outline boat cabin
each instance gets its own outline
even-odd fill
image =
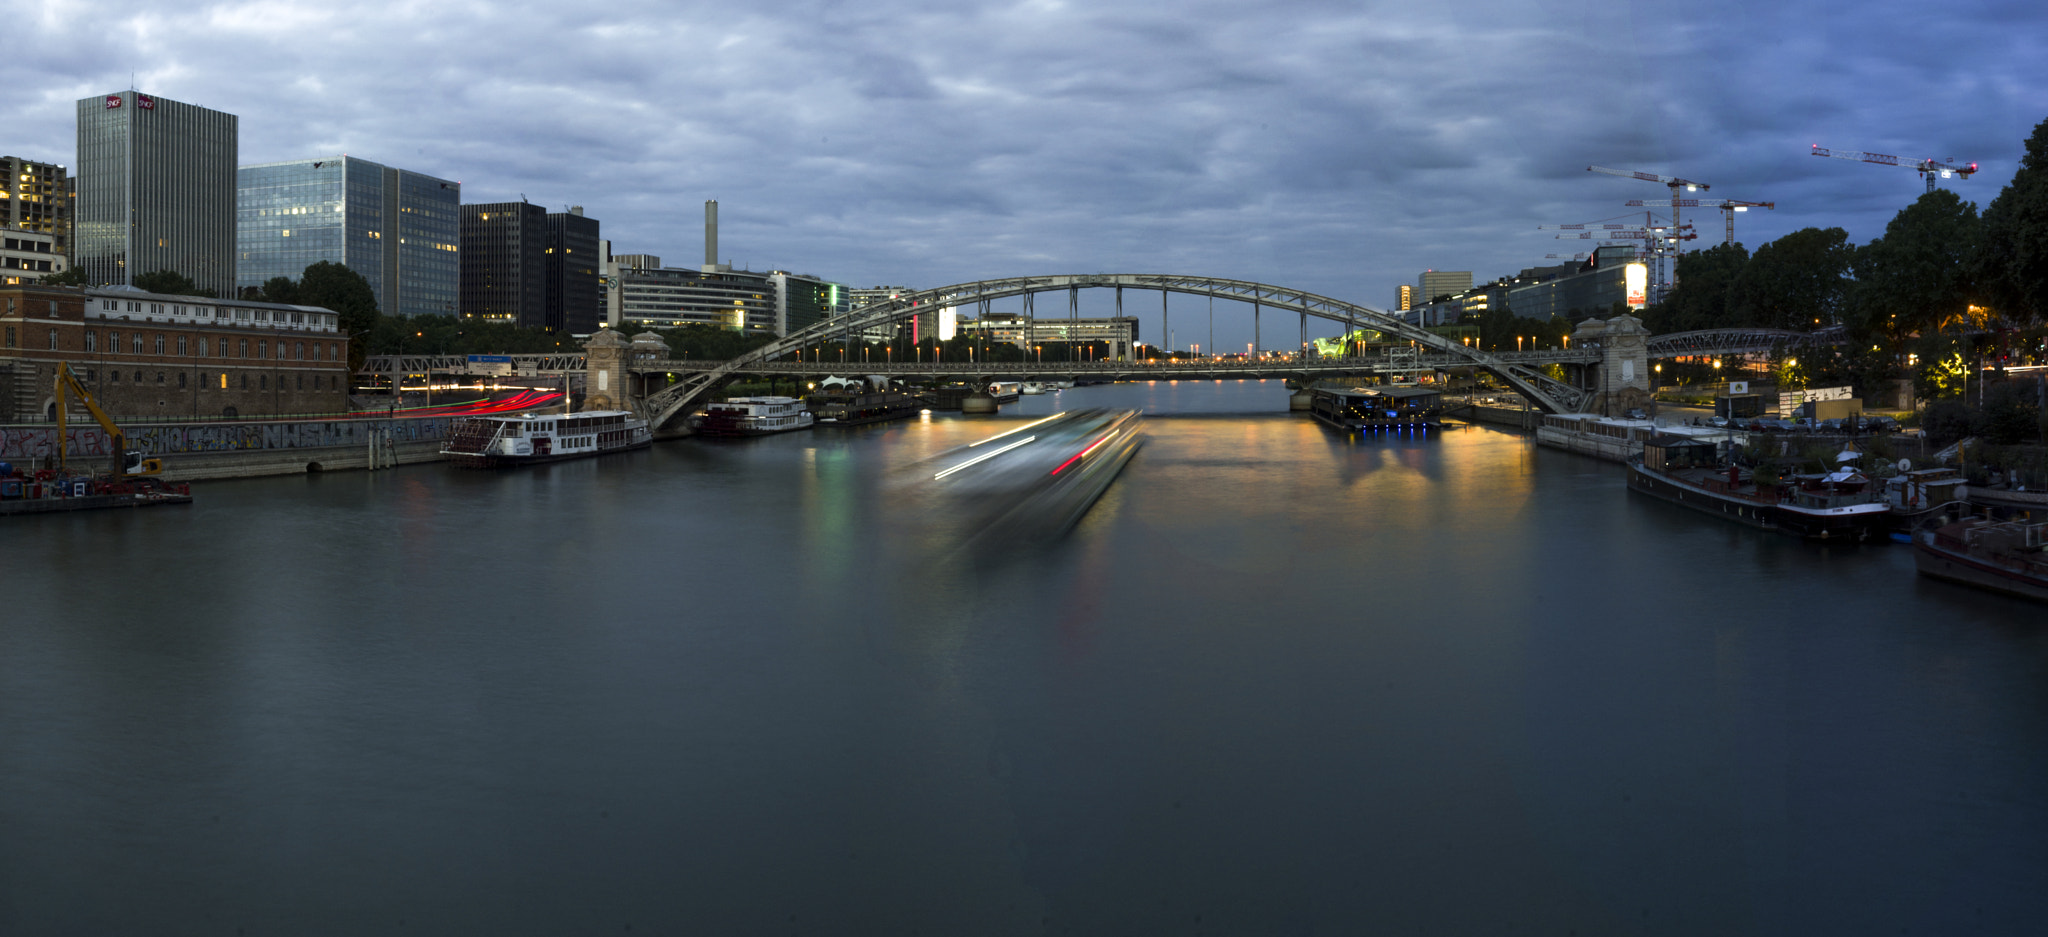
[[[1659,434],[1643,442],[1643,466],[1651,470],[1667,472],[1683,469],[1713,469],[1718,465],[1717,447],[1713,441],[1672,434]]]

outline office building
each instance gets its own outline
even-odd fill
[[[991,341],[1013,344],[1029,353],[1044,345],[1106,343],[1109,349],[1103,360],[1118,360],[1131,356],[1139,336],[1137,317],[1074,318],[1028,318],[1018,313],[997,313],[991,312],[978,319],[959,319],[955,326],[961,335],[984,337]]]
[[[236,285],[236,184],[238,128],[237,116],[134,91],[125,91],[77,101],[77,197],[73,213],[72,263],[83,269],[93,284],[129,284],[135,276],[162,270],[177,271],[201,288],[231,297]]]
[[[851,288],[806,274],[794,274],[779,270],[770,272],[769,278],[776,288],[775,329],[777,336],[787,336],[819,322],[844,315],[851,309]],[[893,338],[894,328],[883,329],[883,334]]]
[[[1565,317],[1577,321],[1596,316],[1611,316],[1615,303],[1627,301],[1626,271],[1629,264],[1641,262],[1638,249],[1632,246],[1605,246],[1595,251],[1593,257],[1584,264],[1525,270],[1519,280],[1533,281],[1508,289],[1505,302],[1515,315],[1539,319]]]
[[[1415,304],[1415,285],[1403,284],[1398,287],[1396,302],[1394,308],[1397,312],[1410,310]]]
[[[546,282],[545,327],[551,331],[566,331],[572,334],[588,334],[597,330],[604,318],[606,299],[601,279],[600,221],[585,215],[582,206],[572,206],[568,212],[546,214],[548,241],[545,250]]]
[[[459,261],[460,267],[458,310],[463,317],[536,328],[547,326],[547,250],[551,237],[547,213],[542,207],[523,202],[461,204]]]
[[[10,228],[5,231],[4,240],[0,240],[0,284],[11,285],[35,282],[45,277],[68,269],[67,259],[59,252],[54,235],[37,231],[18,231]]]
[[[1444,271],[1428,270],[1418,277],[1419,294],[1414,297],[1410,307],[1420,304],[1433,302],[1444,296],[1455,295],[1471,288],[1474,282],[1471,271]]]
[[[777,312],[777,284],[766,274],[726,269],[711,271],[674,268],[619,267],[616,278],[619,312],[617,325],[623,328],[672,328],[687,325],[707,325],[749,332],[775,332]]]
[[[343,264],[367,280],[382,312],[389,315],[454,314],[459,300],[460,184],[346,155],[245,166],[237,173],[237,288],[259,287],[276,277],[298,280],[307,266],[324,261]]]
[[[75,182],[63,166],[8,156],[0,160],[0,226],[10,233],[23,232],[48,236],[52,255],[71,256],[73,189]]]

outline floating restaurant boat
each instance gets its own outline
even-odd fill
[[[1922,575],[2040,601],[2048,601],[2048,551],[2048,522],[1996,522],[1974,517],[1915,534],[1915,564]]]
[[[1137,410],[1090,410],[1055,414],[946,453],[925,464],[935,466],[928,482],[964,509],[968,539],[1002,543],[1056,536],[1079,522],[1142,445],[1141,416]]]
[[[458,420],[440,454],[460,468],[491,468],[558,461],[646,447],[651,444],[652,436],[646,420],[626,411],[601,410],[567,414],[529,414],[481,416]]]
[[[1310,403],[1310,413],[1324,423],[1348,433],[1383,432],[1426,432],[1440,428],[1442,416],[1441,393],[1435,389],[1415,386],[1377,387],[1339,389],[1318,387],[1314,389]]]
[[[1643,454],[1628,461],[1630,490],[1760,529],[1778,530],[1813,539],[1867,540],[1887,523],[1891,509],[1874,492],[1867,477],[1852,470],[1789,478],[1789,484],[1763,485],[1737,465],[1719,460],[1714,442],[1693,437],[1666,434],[1653,437],[1643,443]]]
[[[811,428],[815,422],[814,414],[806,408],[804,399],[783,396],[760,396],[756,397],[736,397],[706,406],[702,412],[690,418],[689,423],[700,434],[712,436],[756,436]]]

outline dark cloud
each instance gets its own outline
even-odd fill
[[[2048,16],[2029,3],[1839,6],[1805,3],[1613,4],[1077,3],[1043,0],[981,5],[897,0],[735,4],[408,3],[223,2],[184,10],[144,3],[51,3],[18,19],[0,75],[15,92],[0,104],[8,153],[72,163],[74,99],[129,86],[240,114],[244,163],[344,152],[463,181],[467,198],[586,205],[620,249],[691,261],[700,254],[699,205],[720,198],[727,253],[757,268],[791,267],[850,282],[925,285],[1024,272],[1146,270],[1205,272],[1284,283],[1378,306],[1426,266],[1504,275],[1585,245],[1552,240],[1536,225],[1623,217],[1627,198],[1656,199],[1661,187],[1584,172],[1589,163],[1709,180],[1713,195],[1777,201],[1778,211],[1743,215],[1738,236],[1751,245],[1806,225],[1841,226],[1865,241],[1922,188],[1911,172],[1809,157],[1809,144],[1979,161],[1985,172],[1956,188],[1982,204],[2009,178],[2031,126],[2048,115],[2048,80],[2032,48]],[[1719,233],[1718,215],[1697,213],[1704,242]]]

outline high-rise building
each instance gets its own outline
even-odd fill
[[[238,117],[130,90],[77,101],[77,198],[74,213],[73,261],[96,284],[130,284],[135,276],[160,270],[173,270],[191,279],[195,285],[231,297],[236,283],[236,186]]]
[[[67,257],[71,254],[73,189],[74,181],[61,165],[7,156],[0,159],[0,219],[9,232],[30,232],[48,235],[54,252]]]
[[[545,208],[524,202],[461,204],[459,313],[464,317],[505,322],[525,327],[547,326],[547,248],[551,237]]]
[[[1403,284],[1398,287],[1396,304],[1394,308],[1395,311],[1406,311],[1414,307],[1415,301],[1415,289],[1413,285]]]
[[[308,265],[324,261],[342,264],[366,278],[382,311],[389,315],[454,314],[457,310],[460,269],[460,183],[345,156],[245,166],[238,171],[237,288],[258,287],[276,276],[297,280]]]
[[[769,278],[776,285],[775,329],[778,336],[786,336],[824,320],[844,315],[849,311],[851,289],[845,285],[828,281],[806,274],[793,274],[783,271],[771,271]]]
[[[604,319],[605,296],[601,281],[600,221],[585,216],[582,206],[572,206],[568,212],[547,214],[548,243],[545,249],[546,277],[546,327],[552,331],[567,331],[573,334],[587,334],[595,331]]]
[[[1473,281],[1472,273],[1468,271],[1444,271],[1430,270],[1422,273],[1418,279],[1420,291],[1410,306],[1426,303],[1431,303],[1441,297],[1460,293],[1471,288]]]
[[[617,325],[639,328],[670,328],[692,324],[716,326],[746,332],[774,332],[776,322],[777,287],[768,275],[749,271],[620,267],[616,278],[619,310]]]

